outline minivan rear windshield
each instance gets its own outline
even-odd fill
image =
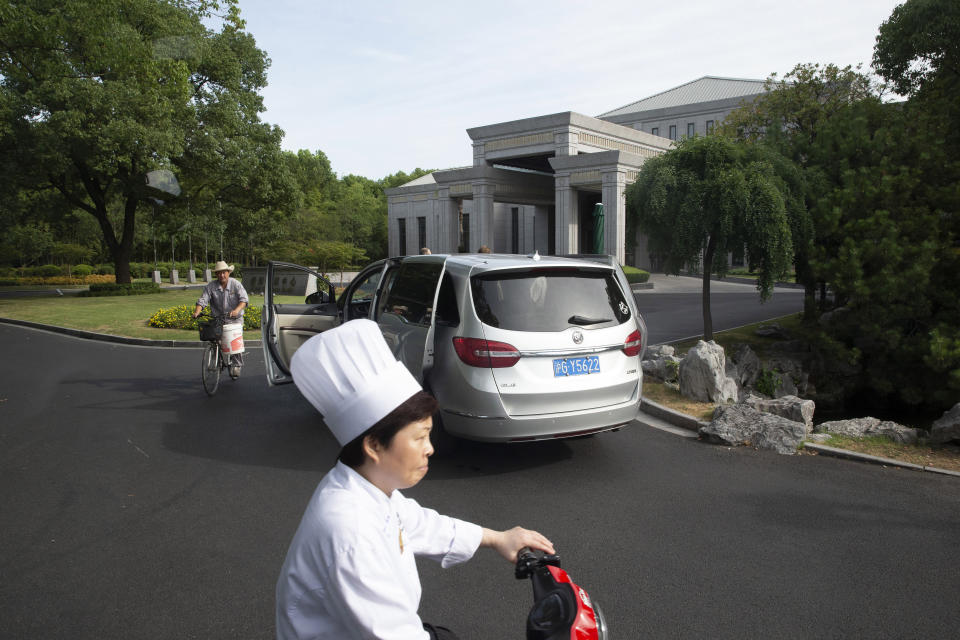
[[[592,329],[616,326],[630,319],[630,311],[612,271],[603,270],[554,269],[539,269],[520,272],[493,272],[470,278],[474,306],[479,319],[485,324],[507,330],[538,332],[562,331],[572,326]]]

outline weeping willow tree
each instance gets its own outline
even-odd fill
[[[749,264],[759,272],[757,287],[762,300],[768,299],[777,280],[785,275],[791,265],[793,253],[791,219],[803,215],[804,207],[791,186],[797,173],[791,164],[760,145],[740,143],[718,136],[685,138],[673,149],[646,162],[638,178],[626,191],[627,210],[640,232],[648,237],[650,250],[664,257],[666,273],[677,275],[686,267],[703,267],[702,299],[704,338],[710,340],[713,336],[710,302],[710,275],[726,275],[728,267],[727,254],[744,250]]]

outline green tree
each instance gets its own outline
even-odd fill
[[[821,318],[825,350],[829,357],[857,365],[857,376],[847,384],[846,395],[866,398],[874,407],[880,404],[923,405],[942,408],[953,404],[960,389],[960,306],[956,293],[960,288],[960,261],[956,247],[955,213],[959,204],[956,187],[942,184],[954,172],[943,173],[952,163],[927,135],[924,120],[902,105],[885,105],[876,100],[864,100],[847,108],[823,127],[809,159],[829,173],[817,207],[820,212],[818,235],[834,240],[818,244],[812,259],[818,276],[828,283],[836,311]]]
[[[17,225],[6,230],[4,234],[4,244],[8,247],[7,251],[18,259],[20,266],[29,266],[41,257],[49,252],[54,243],[53,238],[48,225],[43,224],[37,225]]]
[[[857,68],[814,64],[798,64],[780,80],[775,73],[767,79],[764,93],[753,102],[731,113],[721,128],[721,135],[753,143],[760,141],[794,163],[801,171],[796,177],[792,192],[803,195],[806,213],[792,217],[793,257],[797,279],[805,288],[804,310],[807,321],[813,321],[817,315],[817,293],[819,288],[821,301],[825,299],[826,283],[815,273],[810,259],[816,247],[835,247],[834,238],[824,236],[822,218],[831,216],[831,207],[827,203],[825,212],[816,205],[823,202],[820,195],[834,186],[826,180],[830,172],[811,162],[812,150],[827,123],[844,112],[851,105],[865,99],[878,99],[878,90],[869,77]]]
[[[902,95],[913,95],[929,84],[947,85],[956,91],[960,75],[960,4],[954,0],[909,0],[894,9],[889,19],[880,26],[873,58],[873,65],[878,74],[891,82],[896,91]]]
[[[115,265],[118,282],[129,282],[137,219],[151,210],[153,198],[169,201],[171,195],[146,186],[146,174],[165,167],[178,175],[185,200],[196,200],[194,211],[210,207],[214,201],[228,202],[241,219],[241,212],[282,209],[292,192],[279,147],[282,132],[258,120],[263,107],[258,91],[265,85],[268,60],[244,30],[236,0],[74,0],[66,3],[49,0],[31,0],[0,5],[0,160],[4,173],[17,187],[33,191],[53,190],[62,198],[61,215],[73,210],[84,211],[96,220]],[[162,208],[162,215],[176,215],[181,203]]]
[[[676,274],[685,266],[701,264],[703,273],[702,302],[705,340],[713,337],[710,304],[710,274],[726,274],[728,253],[745,247],[749,262],[759,270],[758,288],[762,300],[768,298],[776,280],[788,270],[792,253],[789,212],[796,200],[786,181],[776,173],[780,160],[761,146],[738,143],[720,136],[685,138],[672,150],[646,162],[638,178],[626,191],[628,214],[635,218],[641,232],[649,237],[651,250],[665,256],[665,271]]]

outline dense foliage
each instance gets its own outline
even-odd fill
[[[857,69],[802,64],[781,80],[770,78],[767,94],[729,118],[722,133],[737,140],[774,149],[801,171],[809,237],[794,240],[797,277],[807,290],[805,316],[820,354],[819,387],[840,399],[857,399],[874,407],[905,406],[942,410],[960,398],[960,209],[960,5],[946,0],[911,0],[897,8],[880,29],[873,62],[878,73],[909,99],[899,102],[883,101],[883,90]]]
[[[219,258],[252,265],[269,258],[312,263],[331,270],[386,256],[386,189],[427,173],[419,169],[375,180],[351,175],[338,178],[322,151],[281,152],[282,131],[259,120],[269,60],[245,28],[236,0],[78,0],[69,3],[29,0],[0,5],[0,168],[6,178],[0,186],[0,263],[23,268],[47,262],[68,266],[113,261],[118,282],[146,275],[137,263],[148,263],[165,273],[164,263],[209,263]]]

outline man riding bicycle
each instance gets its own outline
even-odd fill
[[[205,286],[202,294],[197,301],[193,317],[197,318],[205,307],[209,304],[214,314],[238,320],[242,326],[244,309],[248,303],[248,295],[242,284],[229,276],[235,269],[234,265],[227,265],[225,261],[221,260],[215,264],[214,269],[216,280],[209,283]],[[230,355],[230,375],[234,378],[238,377],[242,363],[242,353]]]

